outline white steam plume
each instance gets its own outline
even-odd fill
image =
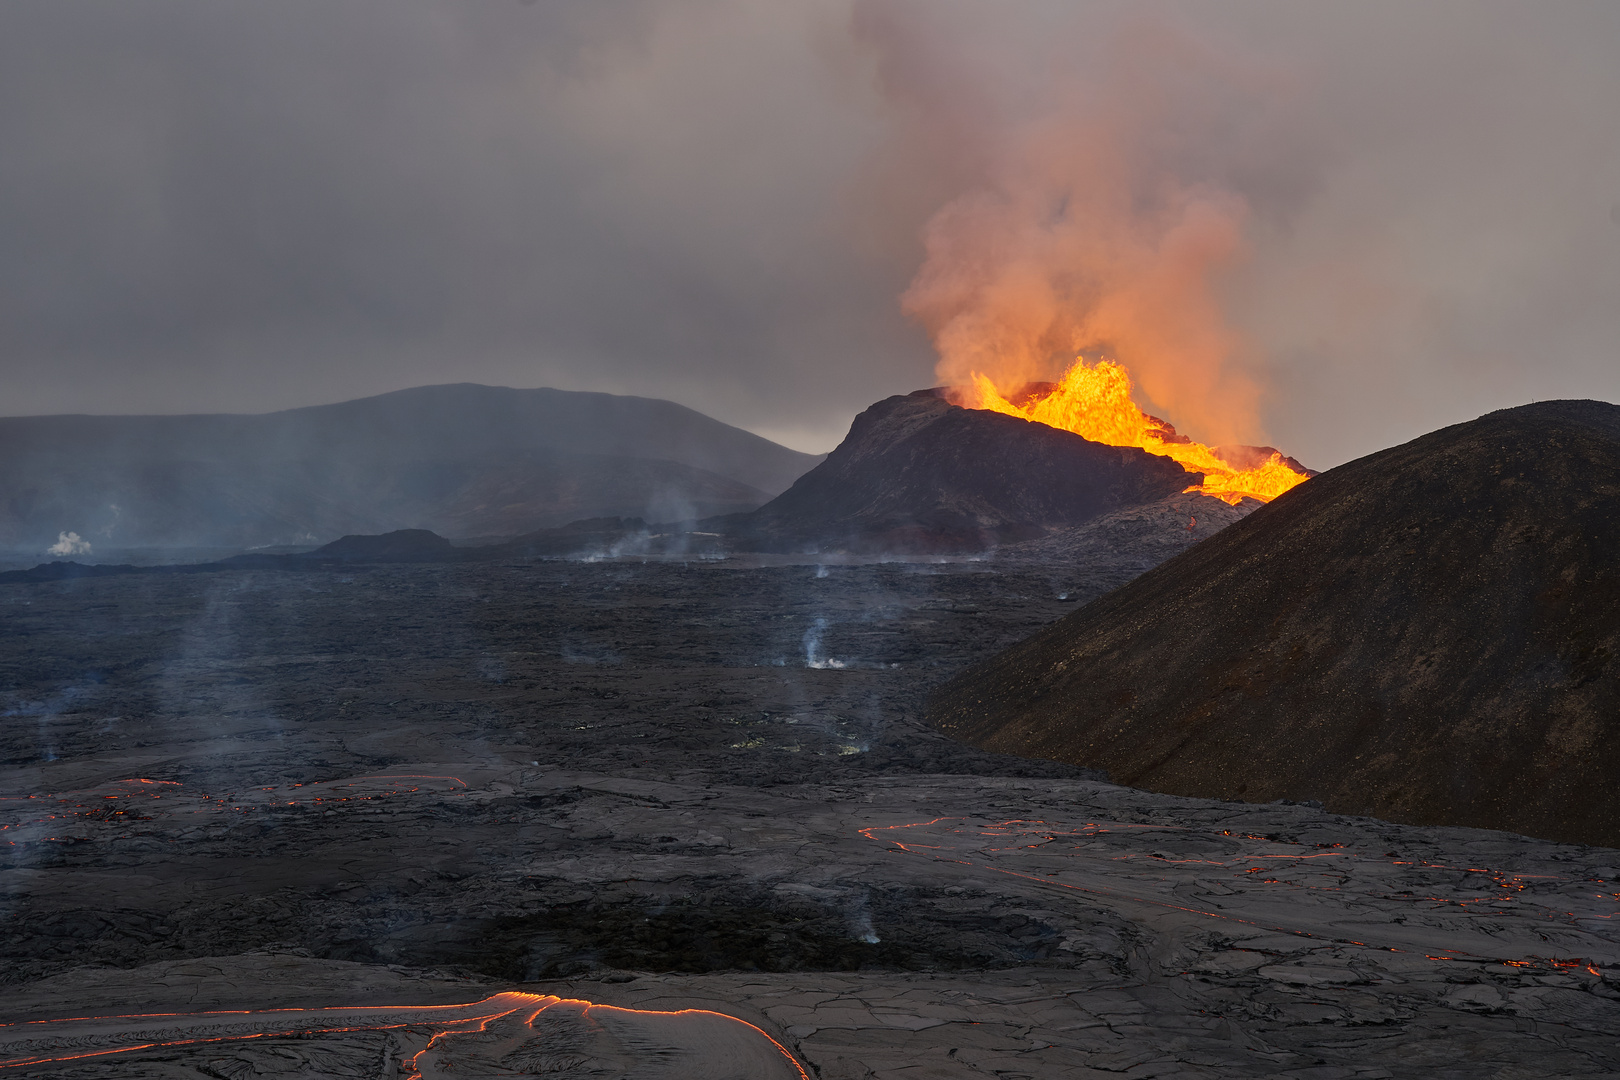
[[[47,549],[47,554],[56,557],[87,555],[92,554],[92,545],[73,531],[64,531],[59,533],[58,541]]]

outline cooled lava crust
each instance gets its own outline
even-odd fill
[[[1565,841],[1620,845],[1620,406],[1594,401],[1550,401],[1489,414],[1325,472],[1184,553],[945,684],[931,697],[931,718],[943,730],[982,748],[1105,768],[1116,782],[1162,792],[1249,801],[1320,800],[1331,810],[1415,823],[1489,827]]]

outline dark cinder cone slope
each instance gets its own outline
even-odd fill
[[[825,460],[798,479],[786,492],[757,510],[716,524],[741,546],[757,550],[976,551],[1045,535],[1048,528],[1074,526],[1117,509],[1156,501],[1202,480],[1169,459],[1135,448],[1106,446],[1049,426],[991,412],[956,407],[933,389],[882,400],[858,415],[844,441]]]
[[[1414,823],[1489,827],[1560,840],[1620,846],[1620,407],[1595,401],[1556,401],[1497,412],[1361,459],[1316,477],[1210,539],[945,685],[932,698],[932,718],[948,733],[985,748],[1105,768],[1115,782],[1171,793],[1251,801],[1319,799],[1330,809]]]

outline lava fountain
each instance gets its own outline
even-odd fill
[[[1186,51],[1148,51],[1098,75],[1096,85],[1055,76],[1033,114],[1012,113],[978,134],[970,186],[935,212],[923,229],[924,261],[901,297],[901,310],[927,331],[937,352],[936,377],[956,404],[1038,421],[1100,443],[1136,448],[1177,461],[1190,473],[1190,490],[1238,504],[1245,496],[1268,502],[1305,480],[1308,472],[1270,447],[1246,445],[1262,439],[1263,345],[1228,320],[1227,305],[1242,292],[1234,272],[1248,259],[1249,200],[1229,182],[1240,170],[1209,154],[1205,136],[1185,142],[1207,100],[1224,94],[1224,73],[1188,71]],[[1133,403],[1132,389],[1209,442],[1195,443]],[[1212,80],[1196,102],[1163,91],[1197,85],[1203,77]],[[1054,384],[1052,360],[1077,358]],[[940,120],[969,124],[977,122],[945,113]]]
[[[1179,435],[1170,423],[1143,412],[1131,399],[1132,383],[1128,370],[1119,363],[1105,359],[1091,365],[1079,357],[1056,384],[1029,384],[1011,400],[984,373],[972,372],[969,384],[949,391],[955,405],[998,412],[1069,431],[1091,441],[1109,445],[1135,447],[1175,460],[1191,473],[1203,473],[1203,481],[1186,489],[1222,499],[1234,506],[1246,496],[1265,503],[1307,479],[1309,474],[1272,448],[1213,448]],[[1230,461],[1223,454],[1246,457],[1249,461]]]

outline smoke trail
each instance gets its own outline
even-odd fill
[[[828,620],[824,617],[816,617],[803,636],[803,643],[805,655],[805,666],[814,669],[842,669],[847,665],[842,661],[822,655],[822,646],[823,636],[828,626]]]

